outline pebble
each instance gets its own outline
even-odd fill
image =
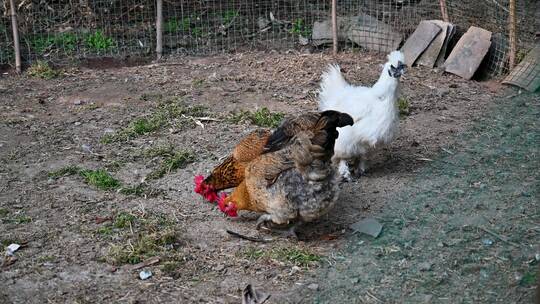
[[[145,280],[151,277],[152,276],[152,272],[148,270],[144,270],[139,273],[139,276],[141,280]]]
[[[319,286],[318,284],[312,283],[311,285],[310,283],[307,287],[308,289],[313,290],[318,290]]]
[[[422,271],[429,271],[431,269],[432,265],[430,262],[423,262],[419,264],[419,270]]]
[[[482,242],[485,246],[489,246],[493,244],[494,243],[493,240],[489,239],[483,239]]]

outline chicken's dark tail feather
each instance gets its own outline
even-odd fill
[[[328,139],[329,143],[325,146],[333,150],[333,143],[338,136],[337,127],[342,127],[353,124],[353,119],[347,114],[332,110],[329,110],[318,113],[307,113],[296,118],[286,121],[271,134],[263,150],[263,153],[268,153],[280,150],[289,144],[292,138],[300,132],[305,131],[309,131],[316,133],[321,130],[325,130],[330,135]]]
[[[339,134],[337,128],[353,125],[354,122],[351,116],[345,113],[338,112],[338,111],[329,110],[321,113],[321,117],[319,120],[315,129],[317,130],[312,139],[312,144],[322,146],[325,150],[333,153],[334,144]]]

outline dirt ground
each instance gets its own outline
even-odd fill
[[[168,302],[191,303],[239,303],[242,289],[250,283],[272,296],[268,303],[301,302],[348,303],[417,302],[415,296],[422,296],[421,301],[444,302],[437,271],[421,289],[413,283],[439,266],[419,265],[430,261],[422,246],[435,254],[443,229],[435,212],[406,204],[406,194],[439,181],[427,173],[441,155],[452,154],[481,118],[494,109],[503,90],[496,82],[475,82],[423,68],[411,68],[402,80],[402,95],[409,103],[409,115],[402,116],[399,138],[376,158],[367,175],[354,182],[345,184],[337,208],[317,223],[306,226],[299,232],[301,241],[292,241],[268,232],[255,230],[256,213],[242,213],[238,219],[227,218],[193,192],[193,176],[205,174],[224,157],[241,137],[259,126],[231,118],[233,113],[266,107],[273,112],[292,113],[316,109],[316,94],[321,73],[328,63],[339,62],[347,79],[356,84],[373,84],[378,77],[383,56],[356,52],[340,54],[337,59],[327,54],[258,52],[199,58],[178,58],[161,64],[103,69],[114,64],[103,63],[99,69],[82,68],[65,70],[60,77],[49,80],[10,75],[0,78],[0,240],[3,246],[16,243],[25,245],[13,257],[5,258],[0,273],[0,302],[5,303],[147,303]],[[532,295],[531,275],[523,264],[538,252],[538,193],[529,190],[520,202],[529,204],[528,237],[511,241],[525,247],[512,262],[520,265],[511,274],[529,280],[522,284],[501,287],[498,280],[486,280],[476,287],[472,275],[483,271],[475,257],[457,263],[470,265],[469,277],[460,284],[450,284],[451,296],[465,288],[488,288],[490,293],[461,294],[463,303],[490,303],[494,295],[508,294],[505,303],[526,302]],[[377,241],[354,235],[347,226],[365,217],[376,217],[386,225],[383,234]],[[421,238],[423,242],[391,244],[401,236],[393,232],[397,224],[409,227],[412,222],[416,225],[407,232]],[[116,181],[98,187],[86,173],[101,169],[109,173]],[[226,229],[252,236],[273,238],[269,243],[256,243],[229,236]],[[140,119],[160,122],[152,131],[133,131]],[[411,267],[414,276],[388,276],[380,270],[395,272]],[[477,196],[475,203],[485,209],[497,197]],[[159,257],[159,262],[134,270],[133,264]],[[433,206],[443,199],[432,193],[422,204]],[[177,169],[172,169],[171,158],[189,155]],[[463,196],[446,196],[445,213],[453,200],[463,201]],[[508,261],[507,256],[489,256],[497,266]],[[154,276],[146,280],[139,280],[140,270],[150,270]],[[506,207],[497,212],[504,212],[513,201],[505,197],[498,202]],[[530,174],[528,184],[538,186],[538,175]],[[362,275],[348,275],[347,264],[359,271]],[[538,95],[526,102],[534,105],[538,116]],[[524,219],[506,218],[505,226]],[[405,216],[403,209],[414,208],[416,213]],[[497,247],[507,244],[492,236]],[[460,227],[450,241],[459,240]],[[360,261],[354,258],[368,246]],[[487,234],[474,244],[480,248]],[[440,279],[459,281],[458,275]],[[462,170],[455,174],[460,178],[468,173]],[[419,220],[420,213],[431,220]],[[441,293],[431,295],[431,288]]]

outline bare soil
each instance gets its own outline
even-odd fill
[[[287,114],[316,109],[316,94],[321,73],[328,63],[339,62],[351,83],[370,85],[378,78],[383,56],[356,52],[341,54],[335,58],[327,54],[258,52],[208,57],[184,57],[157,64],[106,69],[101,61],[97,69],[85,67],[65,70],[61,77],[49,80],[10,75],[0,79],[0,240],[4,247],[14,242],[25,245],[11,258],[5,260],[0,273],[0,303],[81,303],[122,302],[239,303],[242,289],[249,283],[272,295],[270,303],[309,302],[308,298],[290,297],[292,291],[301,296],[318,276],[318,271],[352,258],[345,254],[351,234],[348,225],[365,217],[382,217],[386,211],[400,206],[398,201],[389,199],[411,186],[417,175],[461,138],[477,119],[486,113],[501,90],[497,83],[468,81],[420,67],[411,69],[402,80],[402,95],[410,104],[410,115],[402,117],[399,138],[376,158],[368,174],[355,182],[344,184],[340,201],[333,212],[316,223],[302,228],[299,242],[285,239],[276,234],[255,230],[256,213],[242,213],[238,219],[227,218],[193,192],[193,176],[207,174],[231,149],[242,136],[258,127],[249,123],[234,123],[227,119],[230,112],[263,108]],[[153,115],[163,101],[174,97],[189,106],[203,105],[210,120],[201,120],[205,128],[188,118],[174,119],[163,128],[123,141],[103,142],[103,136],[120,132],[136,119]],[[163,233],[172,231],[175,241],[140,254],[141,261],[157,256],[161,261],[144,268],[152,271],[153,276],[143,282],[130,264],[138,261],[119,261],[114,249],[133,250],[141,237]],[[76,174],[51,177],[50,173],[69,166],[107,171],[124,185],[135,186],[143,181],[147,189],[138,195],[98,189]],[[175,149],[191,151],[196,160],[153,181],[145,178],[165,160],[160,156],[145,156],[145,150],[171,144]],[[256,243],[229,236],[226,228],[249,236],[272,237],[272,243]],[[131,215],[128,225],[118,225],[119,215]],[[399,297],[385,299],[399,302]]]

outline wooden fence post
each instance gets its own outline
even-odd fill
[[[161,0],[156,0],[156,48],[157,58],[159,61],[162,57],[163,51],[163,34],[162,28],[163,20],[163,1]]]
[[[333,47],[333,54],[337,56],[338,48],[338,33],[337,14],[337,0],[332,0],[332,8],[331,12],[332,24]]]
[[[517,49],[516,28],[516,4],[515,0],[510,0],[509,3],[509,48],[510,46],[509,53],[509,68],[512,69],[515,65],[516,53]]]
[[[439,0],[441,12],[442,18],[444,22],[449,22],[448,10],[447,9],[446,0]]]
[[[13,39],[14,44],[15,60],[15,65],[17,73],[21,73],[21,58],[20,54],[19,35],[18,31],[17,18],[15,2],[14,0],[10,0],[11,18],[12,23]]]

